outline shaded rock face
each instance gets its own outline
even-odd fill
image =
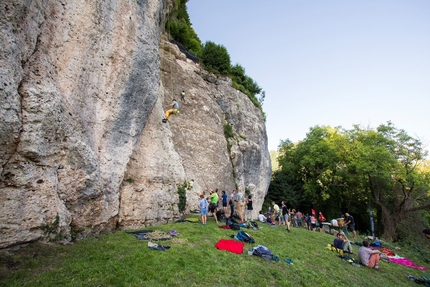
[[[161,72],[162,86],[156,106],[151,115],[137,142],[136,147],[127,166],[124,178],[130,181],[124,182],[120,190],[121,203],[119,225],[123,228],[128,228],[167,222],[179,216],[177,185],[182,185],[184,181],[194,179],[195,183],[193,188],[187,191],[187,210],[197,209],[199,196],[203,191],[209,197],[209,191],[218,188],[220,194],[223,189],[229,196],[234,189],[249,190],[253,198],[253,217],[256,218],[266,196],[271,174],[271,164],[268,150],[265,123],[260,109],[254,106],[246,95],[232,88],[230,78],[215,77],[191,61],[186,59],[177,46],[170,44],[164,37],[160,43]],[[174,98],[180,105],[180,114],[170,116],[168,123],[162,123],[163,114],[162,109],[171,103]],[[224,133],[224,125],[231,125],[234,136],[227,138]],[[180,99],[182,90],[186,93],[185,100]]]
[[[15,1],[4,0],[0,4],[0,168],[0,248],[16,244],[53,237],[66,239],[79,238],[117,228],[130,228],[162,223],[179,218],[177,184],[192,178],[196,181],[193,189],[187,191],[187,210],[197,208],[197,195],[207,189],[219,188],[229,193],[237,185],[243,189],[248,187],[254,196],[254,212],[257,214],[267,190],[271,173],[265,128],[261,113],[244,95],[231,88],[230,80],[214,77],[186,60],[176,47],[164,40],[160,41],[167,13],[172,7],[173,1],[150,0],[132,1]],[[173,96],[178,97],[181,90],[185,90],[187,94],[179,115],[173,115],[167,124],[160,123],[165,105],[170,103]],[[227,121],[233,128],[236,137],[229,139],[229,150],[223,126]]]

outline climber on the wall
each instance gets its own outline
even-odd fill
[[[179,113],[179,104],[175,101],[177,100],[173,99],[171,104],[165,107],[170,109],[166,110],[165,117],[162,121],[164,123],[166,123],[171,114],[175,114]]]
[[[182,91],[181,94],[181,100],[185,102],[185,91]]]

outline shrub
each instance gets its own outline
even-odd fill
[[[177,188],[179,197],[178,206],[179,212],[181,212],[181,213],[185,211],[186,203],[186,192],[187,184],[188,186],[186,179],[182,185],[179,185],[178,183]]]
[[[234,136],[234,133],[232,127],[229,123],[225,123],[227,124],[224,124],[224,134],[226,139],[231,138],[235,137]]]
[[[207,41],[203,46],[201,59],[202,63],[206,69],[214,73],[224,75],[229,75],[231,63],[230,62],[230,56],[227,51],[227,50],[224,46],[213,43],[215,42]]]

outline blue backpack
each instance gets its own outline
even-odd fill
[[[274,256],[273,255],[271,251],[266,247],[261,245],[257,246],[259,247],[254,247],[253,250],[253,255],[255,255],[263,258],[270,261],[271,260],[272,260]]]
[[[248,243],[255,243],[255,240],[247,233],[241,230],[240,230],[237,235],[236,238],[240,241],[242,241]]]

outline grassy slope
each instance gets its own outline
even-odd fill
[[[385,272],[380,272],[364,267],[356,267],[338,258],[336,253],[326,250],[325,246],[333,241],[333,236],[294,228],[291,233],[287,233],[284,228],[274,228],[264,224],[262,230],[251,230],[247,231],[256,239],[256,244],[245,246],[244,253],[240,255],[218,250],[213,245],[221,238],[228,239],[235,231],[217,228],[211,217],[207,226],[196,223],[173,223],[151,228],[166,231],[174,229],[181,233],[177,238],[185,238],[189,241],[180,245],[163,240],[162,244],[171,245],[171,249],[165,252],[152,250],[147,247],[147,241],[141,241],[133,236],[121,231],[114,233],[84,240],[69,246],[34,244],[16,251],[15,256],[0,254],[0,286],[420,286],[404,277],[409,274],[419,277],[430,273],[394,264],[380,263]],[[246,251],[259,244],[267,247],[280,258],[280,262],[269,262],[255,256],[248,256]],[[398,254],[412,259],[417,264],[429,267],[415,254],[401,254],[407,250],[401,250]],[[283,262],[283,258],[292,258],[294,266]]]

